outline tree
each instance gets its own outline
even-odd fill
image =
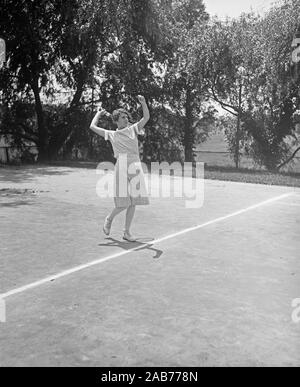
[[[204,73],[210,95],[216,101],[226,110],[237,117],[238,127],[245,133],[241,133],[237,130],[236,135],[231,137],[236,143],[230,148],[235,150],[234,154],[237,160],[240,137],[245,138],[246,132],[248,139],[250,152],[253,158],[260,164],[272,170],[277,168],[289,154],[290,149],[286,139],[293,134],[293,127],[292,117],[295,106],[293,99],[299,97],[299,86],[291,81],[290,72],[287,68],[290,61],[290,47],[294,31],[299,22],[299,13],[295,12],[294,6],[299,7],[299,3],[289,0],[281,7],[274,7],[264,18],[253,14],[245,14],[236,20],[228,20],[224,22],[214,21],[207,30],[206,40],[208,44],[197,50],[193,66]],[[206,61],[201,60],[203,55],[205,51]],[[243,68],[243,76],[241,77],[240,68]]]
[[[257,21],[257,17],[253,15],[244,15],[236,20],[229,19],[224,22],[214,19],[208,23],[204,32],[195,42],[194,59],[191,65],[192,68],[202,74],[207,87],[207,92],[210,98],[221,105],[221,107],[236,118],[236,124],[235,133],[230,136],[233,143],[229,146],[238,169],[239,166],[240,152],[240,142],[243,135],[241,132],[242,126],[241,124],[242,114],[248,103],[250,90],[253,86],[253,72],[257,66],[255,62],[256,58],[253,51],[253,43],[255,39],[253,32],[253,27]]]
[[[185,161],[194,162],[194,149],[196,137],[197,126],[200,122],[201,111],[205,102],[205,96],[204,92],[205,86],[198,81],[198,75],[189,70],[189,64],[193,55],[192,43],[195,39],[195,35],[203,28],[208,17],[202,0],[186,0],[184,1],[176,1],[170,2],[167,17],[169,28],[169,34],[172,36],[173,54],[168,61],[166,68],[166,75],[164,79],[164,88],[168,91],[165,96],[166,102],[177,115],[179,120],[183,120],[183,132],[181,135],[181,139],[185,152]]]
[[[108,106],[117,103],[114,98],[124,96],[129,100],[138,92],[149,91],[149,79],[154,91],[157,83],[149,64],[153,66],[163,51],[157,49],[160,36],[154,8],[151,0],[144,1],[142,7],[138,0],[107,0],[29,1],[21,1],[16,3],[10,0],[1,0],[3,21],[3,33],[8,45],[8,67],[0,80],[8,110],[12,103],[17,102],[21,98],[29,104],[33,99],[37,117],[37,126],[33,129],[24,127],[22,132],[12,124],[12,129],[5,128],[5,133],[28,138],[37,144],[39,151],[39,159],[43,160],[56,155],[63,145],[74,140],[75,133],[72,119],[80,114],[80,110],[91,103],[91,92],[96,88],[102,92],[96,99],[101,100]],[[69,93],[68,101],[61,102],[65,108],[61,110],[60,122],[56,121],[56,128],[51,126],[49,114],[44,109],[48,98],[59,99],[62,88]],[[4,135],[4,126],[1,131]],[[111,93],[112,87],[116,89]]]
[[[1,0],[0,4],[1,12],[1,24],[3,37],[5,38],[7,45],[8,68],[3,71],[1,85],[4,90],[4,98],[8,104],[19,99],[20,93],[25,94],[28,100],[32,94],[35,102],[35,109],[37,120],[37,131],[34,133],[25,129],[19,135],[36,143],[39,149],[39,156],[40,160],[47,159],[49,141],[48,140],[48,131],[44,119],[43,105],[41,95],[41,90],[47,83],[47,74],[57,59],[57,54],[60,50],[61,38],[69,11],[74,5],[74,0],[60,1],[39,1],[35,0],[29,1],[21,0],[17,2],[10,0]],[[10,132],[6,133],[14,136],[15,132],[13,127]]]
[[[257,87],[251,94],[251,103],[245,113],[244,126],[252,141],[251,148],[252,156],[269,170],[275,170],[281,168],[294,152],[290,139],[295,136],[295,126],[293,122],[293,114],[299,102],[300,83],[292,79],[289,65],[291,58],[291,44],[293,36],[300,22],[300,3],[293,0],[286,0],[282,6],[272,8],[267,15],[256,23],[255,30],[257,41],[255,47],[255,56],[261,59],[261,64],[254,75],[254,83]]]

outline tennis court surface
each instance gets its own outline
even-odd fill
[[[151,205],[137,208],[132,233],[140,239],[136,244],[122,241],[124,213],[115,220],[110,238],[105,237],[101,231],[104,218],[113,205],[112,199],[100,199],[96,194],[97,177],[95,170],[63,167],[28,168],[0,169],[0,269],[1,273],[0,296],[5,305],[6,322],[0,323],[0,366],[300,366],[300,324],[292,320],[292,301],[300,298],[300,265],[299,256],[300,190],[295,188],[258,185],[205,180],[205,205],[198,209],[187,209],[182,198],[151,198]]]

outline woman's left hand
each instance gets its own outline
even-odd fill
[[[146,103],[145,97],[141,95],[138,95],[137,97],[140,103],[142,104]]]

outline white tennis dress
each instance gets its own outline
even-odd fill
[[[114,198],[115,206],[118,208],[128,207],[132,205],[149,205],[149,198],[146,187],[145,179],[139,155],[138,139],[137,135],[144,134],[144,131],[139,131],[138,124],[135,124],[123,129],[114,131],[105,130],[105,140],[111,142],[114,152],[114,156],[117,160],[114,173],[114,183],[115,193]]]

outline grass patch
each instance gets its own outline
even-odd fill
[[[205,179],[239,182],[256,184],[275,185],[281,186],[300,187],[300,173],[289,172],[275,173],[270,172],[266,171],[249,169],[236,169],[232,167],[214,167],[210,166],[205,168]]]

